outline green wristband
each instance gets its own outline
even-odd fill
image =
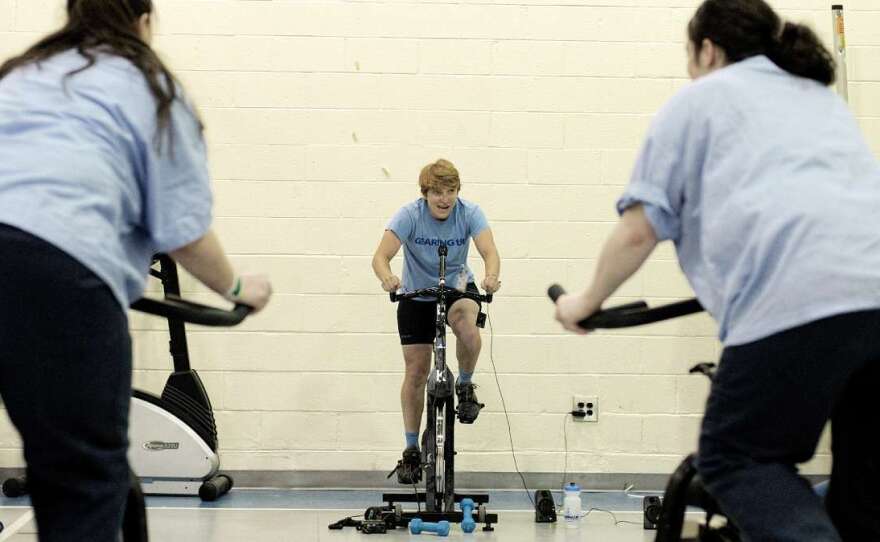
[[[241,277],[236,277],[232,286],[228,292],[225,297],[233,299],[238,297],[241,292],[242,286],[242,282]]]

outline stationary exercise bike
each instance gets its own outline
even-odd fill
[[[218,326],[235,325],[246,316],[248,307],[236,308],[237,314],[180,300],[180,289],[177,268],[173,260],[166,255],[156,255],[149,273],[162,281],[165,302],[143,299],[132,304],[131,309],[166,317],[170,336],[169,346],[174,368],[160,396],[139,390],[133,390],[130,417],[129,440],[129,463],[139,478],[145,495],[199,495],[204,501],[213,501],[228,492],[233,484],[232,477],[219,473],[218,436],[211,403],[200,377],[190,366],[185,327],[186,322]],[[18,497],[27,493],[27,480],[23,477],[5,480],[2,490],[7,497]]]
[[[731,522],[716,522],[713,518],[723,518],[724,514],[717,502],[706,490],[695,466],[696,456],[692,454],[683,460],[670,477],[663,497],[646,497],[643,502],[645,528],[658,530],[654,542],[740,542],[739,532]],[[651,308],[643,301],[636,302],[602,310],[578,323],[580,327],[590,330],[603,328],[608,329],[629,327],[647,324],[700,312],[704,309],[696,298]],[[706,512],[706,520],[700,525],[697,538],[681,538],[687,506],[698,507]],[[691,369],[690,373],[702,373],[712,379],[715,364],[703,363]],[[552,285],[547,292],[554,303],[565,291],[558,285]]]
[[[406,527],[412,519],[418,518],[425,522],[435,523],[445,521],[452,523],[461,523],[466,515],[462,511],[455,511],[455,504],[469,498],[474,506],[473,519],[476,523],[484,523],[483,531],[494,531],[492,524],[497,523],[497,514],[488,514],[486,504],[489,500],[488,494],[457,494],[454,488],[454,429],[456,413],[455,404],[454,376],[446,363],[446,338],[447,310],[452,301],[463,298],[479,302],[491,303],[492,295],[457,290],[446,286],[446,259],[449,250],[444,244],[438,247],[439,263],[439,277],[438,286],[402,293],[390,293],[391,302],[417,298],[432,298],[437,300],[433,353],[434,365],[430,372],[426,387],[427,399],[427,424],[422,436],[422,467],[425,473],[425,492],[383,494],[384,507],[370,507],[365,514],[365,521],[360,524],[347,519],[330,525],[330,529],[339,529],[345,526],[354,526],[363,531],[365,527],[372,528],[375,522],[385,523],[384,528]],[[425,511],[404,512],[400,503],[425,503]],[[477,325],[483,328],[485,316],[482,312],[478,317]]]
[[[153,485],[153,481],[144,479],[145,472],[155,473],[157,461],[137,463],[140,455],[132,452],[139,446],[147,450],[151,448],[175,451],[174,458],[184,453],[195,457],[195,452],[204,453],[204,449],[193,449],[200,442],[193,437],[200,437],[194,428],[184,429],[180,427],[189,423],[183,418],[174,418],[173,410],[178,410],[175,404],[182,403],[187,409],[182,416],[195,418],[204,415],[205,407],[210,417],[210,426],[214,427],[210,403],[197,374],[189,369],[184,329],[184,322],[215,327],[231,327],[239,324],[251,313],[251,307],[239,304],[229,311],[183,300],[179,296],[179,285],[175,263],[169,256],[159,255],[153,259],[160,266],[159,270],[151,268],[150,274],[162,280],[166,297],[162,300],[143,298],[131,304],[130,309],[168,319],[171,336],[171,348],[176,367],[185,368],[184,375],[179,377],[177,370],[169,379],[162,398],[139,399],[138,395],[149,395],[135,390],[132,403],[131,416],[129,462],[132,466],[131,483],[123,518],[122,535],[123,542],[144,542],[148,541],[144,489],[159,488],[159,493],[168,493],[167,488],[175,488],[174,482],[183,486],[185,481],[167,479],[168,485]],[[224,493],[231,487],[232,481],[217,481],[216,468],[216,428],[213,432],[213,458],[208,454],[199,462],[192,458],[179,464],[184,466],[206,464],[213,466],[211,474],[202,484],[209,498],[226,484]],[[27,480],[23,477],[8,479],[3,485],[3,492],[9,497],[17,497],[27,493]],[[135,427],[135,408],[145,408],[150,411],[139,419],[139,423],[157,423],[159,427]],[[19,528],[29,521],[29,512],[14,523]],[[162,474],[179,472],[179,465],[170,465]],[[168,407],[164,415],[155,413],[162,404]],[[180,439],[174,442],[160,440],[167,435]],[[202,401],[194,406],[187,403]],[[138,401],[149,404],[139,406]],[[139,481],[135,472],[142,477]],[[166,458],[170,463],[175,459]],[[222,487],[212,487],[212,483]]]
[[[175,370],[168,378],[160,396],[134,389],[131,408],[129,460],[141,480],[145,495],[199,495],[203,501],[213,501],[225,494],[232,488],[233,478],[219,472],[218,437],[212,406],[206,390],[196,371],[191,369],[185,330],[185,319],[169,314],[168,325],[170,338],[169,347]],[[170,256],[157,256],[159,269],[151,269],[151,274],[161,280],[166,296],[180,297],[179,281],[176,267]],[[131,307],[139,311],[137,302]]]

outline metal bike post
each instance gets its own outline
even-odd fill
[[[439,263],[439,279],[440,295],[437,301],[437,311],[435,349],[435,375],[438,389],[445,389],[449,385],[445,381],[447,376],[446,355],[446,296],[444,291],[446,283],[446,258],[449,250],[444,244],[438,247]],[[435,448],[434,479],[435,477],[434,494],[429,497],[437,506],[438,511],[445,511],[446,477],[445,447],[446,419],[446,402],[451,400],[444,392],[442,400],[434,402],[435,424],[434,428]]]
[[[445,325],[446,314],[445,307],[445,296],[441,293],[437,306],[437,331],[435,339],[435,362],[434,373],[435,385],[434,389],[435,395],[432,407],[435,420],[434,427],[434,462],[433,467],[434,485],[434,493],[425,498],[436,504],[436,511],[443,511],[443,499],[437,497],[444,494],[446,489],[445,470],[445,458],[446,402],[451,399],[444,393],[438,393],[447,388],[446,377],[446,348]],[[441,279],[441,288],[444,283]],[[441,263],[445,258],[441,257]]]
[[[832,17],[834,40],[834,47],[837,63],[836,89],[839,95],[846,101],[848,101],[848,80],[846,58],[846,47],[845,30],[843,10],[843,5],[836,4],[832,6]]]

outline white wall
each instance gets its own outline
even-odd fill
[[[217,410],[225,468],[251,470],[390,470],[399,455],[403,439],[397,389],[402,375],[394,312],[370,270],[370,257],[392,212],[418,195],[416,176],[422,165],[441,156],[454,161],[462,173],[464,197],[479,202],[489,216],[503,260],[503,288],[490,310],[494,328],[494,359],[510,415],[520,468],[534,473],[563,470],[563,418],[574,394],[600,396],[599,424],[568,424],[569,471],[604,473],[666,473],[694,447],[708,383],[686,372],[692,364],[718,357],[714,325],[705,314],[620,333],[600,333],[585,339],[560,334],[544,291],[553,280],[574,287],[585,284],[602,241],[616,219],[612,207],[626,180],[641,136],[656,109],[685,82],[684,29],[696,0],[604,0],[336,1],[160,0],[158,47],[189,88],[207,123],[216,198],[216,226],[240,270],[271,272],[277,293],[270,308],[235,331],[192,330],[190,348]],[[851,103],[875,151],[880,151],[880,6],[873,0],[846,1]],[[474,471],[513,471],[499,395],[492,374],[487,331],[476,378],[486,407],[477,425],[458,431],[459,469]],[[0,0],[0,58],[18,51],[59,21],[62,0]],[[691,295],[667,245],[621,290],[616,302],[644,298],[658,303]],[[168,369],[163,322],[134,315],[137,385],[158,391]],[[830,43],[831,17],[826,0],[778,0],[773,4],[791,18],[809,21]],[[0,431],[0,467],[21,465],[15,433],[5,424]],[[825,443],[805,472],[827,472],[829,462]],[[185,287],[196,297],[213,298],[189,279]]]

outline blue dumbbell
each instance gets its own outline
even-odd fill
[[[476,528],[476,523],[473,517],[473,513],[475,504],[473,500],[469,498],[466,498],[461,501],[460,505],[462,510],[463,518],[461,524],[462,531],[466,533],[472,533]]]
[[[450,530],[450,525],[448,521],[441,521],[438,523],[423,522],[420,518],[415,518],[410,521],[409,526],[410,532],[417,535],[423,532],[432,532],[444,537],[449,535]]]

